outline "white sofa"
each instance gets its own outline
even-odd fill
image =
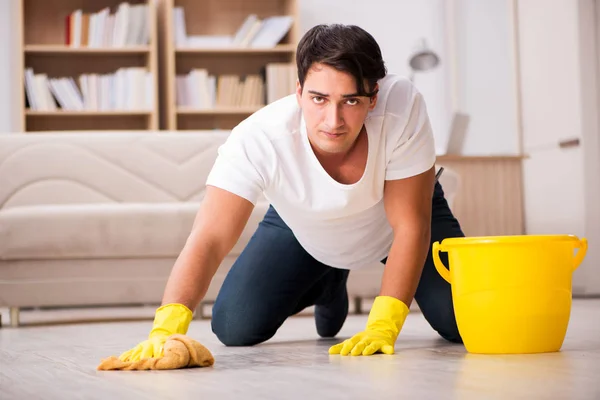
[[[206,177],[216,157],[216,149],[227,137],[228,131],[161,132],[54,132],[0,135],[0,307],[11,308],[11,325],[18,325],[19,309],[26,307],[159,304],[170,270],[186,239],[203,195]],[[269,205],[263,200],[256,207],[239,241],[220,267],[204,300],[210,302],[214,300],[228,270],[251,236]],[[371,268],[350,274],[348,285],[349,294],[352,299],[373,298],[378,294],[383,266],[378,263]]]

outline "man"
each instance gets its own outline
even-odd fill
[[[330,354],[368,355],[379,352],[391,354],[414,297],[427,320],[447,341],[460,342],[452,305],[450,286],[436,273],[429,250],[432,242],[463,235],[444,198],[443,190],[434,177],[435,150],[434,141],[423,98],[407,79],[387,74],[379,46],[371,35],[357,26],[319,25],[307,32],[297,47],[298,82],[296,94],[268,105],[238,125],[222,147],[207,181],[206,194],[188,239],[172,270],[148,340],[121,355],[123,362],[159,356],[168,334],[186,333],[195,308],[202,299],[217,268],[239,238],[258,198],[263,194],[271,205],[262,222],[226,277],[213,308],[212,329],[223,344],[233,346],[258,344],[271,338],[288,317],[314,304],[316,328],[320,337],[333,337],[340,331],[348,312],[347,278],[350,271],[380,261],[386,264],[379,296],[374,301],[365,330],[329,349]]]

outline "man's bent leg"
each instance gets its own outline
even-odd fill
[[[322,280],[316,288],[322,294],[317,301],[315,307],[315,321],[317,332],[321,337],[328,338],[336,336],[342,327],[347,317],[349,305],[348,303],[347,282],[349,274],[349,270],[336,269],[332,268],[327,279]]]
[[[417,302],[425,318],[434,329],[444,338],[452,342],[463,343],[458,330],[452,300],[451,285],[443,279],[437,271],[433,262],[431,249],[431,245],[429,251],[415,296]],[[440,184],[436,183],[432,206],[431,243],[436,241],[441,242],[444,238],[459,237],[464,237],[459,223],[455,218],[449,208]],[[439,253],[444,265],[448,265],[446,253]]]
[[[338,270],[327,266],[317,261],[302,248],[291,231],[271,206],[247,245],[230,270],[221,288],[214,305],[212,319],[212,330],[223,344],[233,346],[253,345],[270,339],[287,318],[307,307],[328,300],[329,294],[343,276]]]

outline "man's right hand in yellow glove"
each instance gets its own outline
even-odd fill
[[[182,334],[186,334],[190,323],[192,319],[192,312],[189,308],[182,304],[173,303],[164,305],[157,309],[152,329],[147,340],[143,341],[133,348],[120,355],[119,359],[124,362],[131,361],[136,361],[147,358],[155,358],[163,356],[163,346],[169,336],[176,333]]]
[[[394,354],[394,346],[398,335],[402,328],[406,318],[409,313],[409,308],[401,301],[393,297],[387,296],[377,296],[374,302],[370,312],[365,330],[342,342],[333,346],[329,350],[329,354],[339,354],[345,356],[349,354],[353,356],[364,355],[371,355],[375,353]]]

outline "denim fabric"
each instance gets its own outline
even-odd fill
[[[303,249],[288,226],[282,221],[274,208],[270,207],[251,239],[228,273],[213,307],[212,329],[222,343],[231,346],[254,345],[270,339],[287,318],[312,305],[316,305],[315,316],[319,335],[328,337],[336,335],[346,319],[348,308],[346,282],[350,271],[331,267],[316,260]],[[453,342],[461,342],[454,315],[450,286],[435,270],[430,250],[416,292],[415,299],[429,324],[444,338]],[[431,237],[432,243],[450,237],[464,236],[459,224],[450,211],[440,184],[436,183],[432,205],[432,226]],[[446,253],[440,253],[442,259],[447,266]]]

